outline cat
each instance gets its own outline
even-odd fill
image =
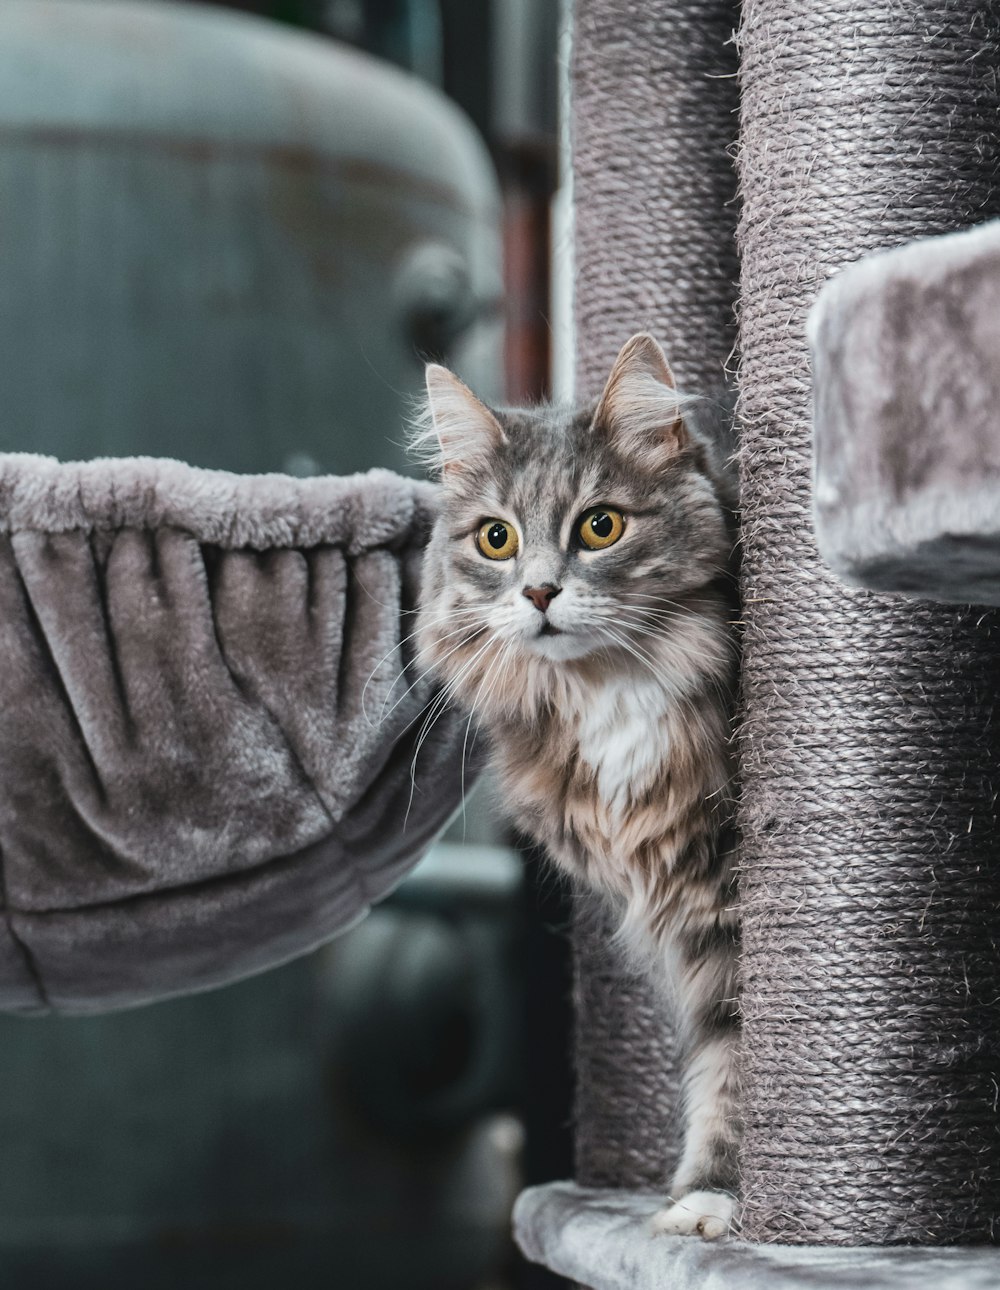
[[[427,366],[427,421],[420,442],[438,458],[442,506],[426,551],[417,633],[420,663],[438,676],[448,697],[481,722],[489,737],[492,764],[518,825],[538,841],[560,868],[602,893],[615,907],[621,945],[672,997],[684,1048],[685,1140],[667,1206],[654,1218],[654,1230],[717,1237],[730,1228],[735,1208],[737,1138],[736,1067],[739,1034],[736,973],[738,945],[732,827],[731,711],[735,672],[732,504],[722,463],[693,428],[663,352],[652,337],[640,333],[622,347],[599,401],[582,411],[490,409],[442,365]]]

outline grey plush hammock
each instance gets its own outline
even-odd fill
[[[0,458],[0,1009],[87,1013],[219,984],[289,959],[357,919],[407,871],[459,801],[461,777],[457,718],[445,712],[414,757],[432,687],[414,674],[408,643],[422,548],[432,515],[433,488],[381,471],[345,478],[248,477],[201,470],[164,460],[126,459],[73,465],[18,453]]]

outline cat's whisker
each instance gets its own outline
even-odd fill
[[[464,636],[468,639],[472,639],[478,630],[475,623],[466,622],[460,626],[443,633],[438,636],[439,643],[444,643],[457,637]],[[387,717],[386,706],[392,698],[392,692],[400,679],[406,678],[410,670],[409,665],[404,665],[390,687],[384,699],[379,717],[380,721]],[[433,669],[432,665],[421,673],[406,689],[393,705],[393,710],[406,696]],[[441,656],[442,660],[446,658],[455,650],[461,648],[463,641],[460,642],[445,654]]]
[[[655,661],[645,654],[640,652],[637,646],[626,638],[614,628],[605,624],[597,629],[604,632],[613,643],[630,654],[650,670],[655,677],[669,688],[674,689],[667,681],[662,671],[657,668]]]
[[[414,631],[395,644],[389,651],[380,658],[371,671],[362,689],[360,704],[365,717],[374,728],[378,723],[371,721],[366,708],[366,698],[368,689],[379,670],[394,653],[400,650],[420,633],[422,628]],[[385,708],[392,696],[392,692],[399,680],[405,677],[407,669],[405,664],[392,682],[382,704],[382,710],[379,716],[379,723],[386,718]],[[443,635],[441,639],[446,640],[468,629],[468,623]],[[445,622],[454,616],[454,610],[429,621]],[[418,683],[421,677],[403,693],[402,699]]]
[[[444,687],[430,707],[418,736],[410,766],[411,789],[405,821],[408,817],[410,806],[416,786],[416,767],[420,752],[424,743],[429,736],[434,726],[447,710],[463,678],[463,673],[458,676],[450,685]],[[464,668],[463,672],[467,672],[485,651],[489,644],[481,647],[477,654]],[[464,759],[462,765],[462,785],[464,794]]]
[[[664,642],[683,648],[685,643],[677,639],[675,628],[677,622],[682,622],[690,627],[705,623],[703,617],[690,614],[680,616],[669,614],[664,611],[633,605],[617,605],[610,614],[613,621],[644,629],[650,634],[660,637]],[[716,632],[714,644],[724,644],[728,654],[736,648],[729,635]],[[597,609],[594,616],[607,618],[609,614]],[[695,652],[696,658],[704,657],[704,650],[699,647]],[[728,656],[715,656],[720,659],[730,662]]]
[[[465,826],[465,803],[466,799],[465,784],[465,770],[467,758],[470,752],[469,745],[469,736],[471,727],[483,689],[492,673],[501,661],[508,657],[512,650],[513,642],[502,642],[494,658],[488,664],[479,683],[471,705],[463,742],[461,768],[461,788],[463,819],[463,833]],[[477,735],[479,728],[479,723],[477,723]]]
[[[673,639],[671,629],[682,623],[691,624],[699,621],[703,616],[689,610],[683,614],[654,607],[644,604],[629,604],[618,607],[620,617],[622,610],[632,615],[631,622],[642,621],[644,626],[654,629],[658,626],[665,639]],[[739,653],[738,643],[729,632],[716,633],[716,643],[722,646],[730,657],[738,657]]]
[[[380,723],[388,719],[396,709],[417,686],[433,671],[454,654],[473,641],[477,636],[486,631],[485,627],[473,625],[465,625],[441,636],[441,642],[466,633],[464,638],[429,665],[403,692],[387,712],[385,706],[391,697],[393,684],[383,703],[383,709],[379,716]]]
[[[698,709],[693,703],[677,686],[667,681],[664,673],[658,665],[658,661],[652,658],[634,642],[630,642],[614,629],[606,626],[602,629],[611,637],[618,646],[634,656],[639,662],[644,663],[653,674],[669,691],[674,702],[683,705],[688,712],[690,721],[698,727],[705,739],[712,738],[712,733],[706,725]],[[721,686],[707,677],[703,677],[717,692],[721,702],[727,698]]]
[[[646,630],[629,623],[627,619],[620,617],[615,621],[617,625],[624,625],[626,629],[641,635],[664,641],[667,647],[680,653],[693,665],[697,666],[700,679],[711,687],[712,691],[724,706],[730,702],[728,692],[719,676],[704,669],[705,661],[714,662],[725,675],[732,664],[732,656],[714,655],[703,648],[690,650],[679,642],[673,640],[656,631]],[[682,693],[678,692],[677,699],[686,702]]]
[[[372,721],[365,711],[365,716],[371,726],[376,728],[390,718],[395,711],[407,698],[434,670],[433,665],[425,669],[407,685],[397,699],[388,707],[397,682],[407,676],[406,668],[394,680],[382,702],[382,706],[376,721]],[[459,641],[452,652],[461,648],[465,641]],[[442,657],[447,658],[447,654]]]
[[[726,637],[721,638],[729,647],[729,651],[724,654],[715,653],[706,648],[704,644],[693,646],[679,640],[669,632],[654,627],[650,624],[629,617],[625,614],[620,613],[612,620],[638,634],[662,641],[666,647],[681,654],[697,663],[708,661],[729,668],[736,646]]]
[[[400,639],[378,661],[372,671],[372,676],[384,662],[395,652],[417,637],[427,627],[446,623],[462,615],[466,616],[478,613],[488,612],[488,606],[483,605],[450,609],[429,614],[425,609],[421,626]],[[409,611],[400,609],[399,614],[418,613],[416,610]]]
[[[689,666],[696,670],[696,674],[703,683],[709,686],[712,692],[723,706],[728,706],[731,701],[730,691],[726,682],[734,661],[734,655],[714,654],[704,647],[688,649],[679,642],[668,640],[667,647],[681,654]],[[641,635],[662,639],[658,632],[643,632],[633,626],[631,630]],[[711,663],[715,665],[714,670],[708,670],[704,664]]]
[[[466,798],[465,783],[465,770],[468,753],[468,744],[471,725],[482,690],[491,671],[503,653],[502,645],[484,671],[470,706],[469,715],[466,726],[463,739],[461,763],[461,789],[463,816],[463,832],[465,827],[465,802]]]
[[[501,680],[501,685],[506,689],[507,675],[510,668],[514,663],[518,656],[518,651],[513,641],[511,644],[508,662]],[[511,704],[508,698],[507,708],[509,712],[511,709]]]
[[[440,701],[443,691],[451,689],[451,682],[447,682],[445,686],[435,689],[431,696],[404,725],[399,732],[399,738],[410,730],[421,717],[425,717],[430,709]]]
[[[651,626],[659,624],[665,635],[673,628],[703,621],[703,614],[690,609],[680,612],[674,610],[659,608],[644,601],[638,603],[616,604],[616,612],[626,611],[639,616]],[[728,648],[736,649],[735,641],[730,640],[727,633],[725,641]]]
[[[478,661],[494,642],[492,636],[461,666],[458,672],[442,690],[432,704],[417,740],[411,764],[411,790],[410,801],[415,788],[415,770],[420,751],[433,726],[446,709],[451,698]]]
[[[466,742],[463,746],[463,761],[465,753],[470,727],[484,689],[495,669],[498,669],[500,663],[506,656],[511,646],[510,642],[501,642],[499,648],[484,670],[470,705],[470,713],[465,736]]]
[[[463,668],[455,677],[450,679],[428,699],[406,723],[399,732],[399,737],[406,733],[421,717],[425,718],[411,764],[411,787],[407,809],[404,819],[404,828],[407,821],[415,787],[414,775],[416,760],[423,742],[429,732],[432,724],[447,706],[461,684]],[[467,641],[460,642],[451,653],[472,641],[474,636]],[[475,658],[469,661],[474,664]]]
[[[702,738],[707,744],[711,744],[719,736],[706,723],[699,709],[689,698],[672,686],[669,686],[673,702],[683,706],[687,714],[689,723],[697,728]],[[633,648],[631,644],[612,628],[606,626],[598,630],[604,630],[617,646],[632,654],[640,662],[644,663],[662,684],[664,679],[663,674],[645,652],[640,652],[638,647]],[[723,691],[719,688],[719,700],[726,699]]]
[[[613,624],[615,628],[623,628],[628,632],[662,642],[668,648],[695,663],[703,664],[707,659],[721,664],[724,660],[675,640],[661,631],[657,631],[628,620],[620,613],[614,616],[601,614],[593,614],[590,621],[605,624]],[[661,659],[649,659],[657,665],[662,665],[665,661]]]
[[[502,694],[506,692],[508,675],[511,667],[518,655],[517,642],[512,640],[507,643],[502,671],[494,684],[494,690]],[[477,726],[477,735],[481,725],[481,721]],[[505,706],[509,710],[510,706],[509,701]]]
[[[457,688],[458,680],[452,680],[442,687],[427,704],[425,704],[407,726],[407,730],[421,715],[426,714],[410,765],[410,790],[403,825],[405,830],[416,789],[416,762],[424,739],[439,715],[444,711]]]
[[[671,624],[691,623],[698,616],[690,610],[683,611],[658,607],[645,601],[621,604],[625,597],[620,596],[615,598],[619,601],[618,608],[624,608],[634,612],[639,612],[652,618]]]
[[[660,651],[661,655],[668,653],[675,662],[679,658],[697,674],[705,673],[706,679],[715,679],[716,673],[728,674],[735,655],[719,653],[704,643],[687,643],[665,635],[662,631],[650,628],[618,618],[617,625],[624,627],[633,636],[660,642],[662,647]],[[666,657],[660,660],[666,662]]]
[[[691,612],[682,605],[673,599],[645,591],[632,591],[621,589],[616,591],[616,598],[628,600],[639,600],[650,605],[659,604],[668,605],[668,609],[661,612],[672,612],[679,616],[685,616]]]
[[[647,591],[636,591],[620,590],[616,594],[620,599],[638,600],[650,605],[664,605],[668,607],[664,612],[672,612],[682,617],[690,617],[700,611],[689,603],[684,603],[670,597]],[[704,596],[707,588],[702,588],[687,594],[693,599]]]
[[[488,642],[479,648],[470,660],[463,664],[458,673],[443,686],[421,712],[429,708],[424,724],[419,735],[414,755],[414,763],[419,752],[428,729],[428,724],[439,715],[439,710],[447,705],[460,686],[465,675],[488,646]],[[461,642],[455,649],[458,649],[471,642]]]

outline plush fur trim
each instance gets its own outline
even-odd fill
[[[195,469],[170,460],[116,459],[66,464],[33,455],[0,455],[0,621],[3,625],[0,713],[0,1009],[93,1012],[220,984],[290,958],[352,923],[414,864],[457,805],[476,768],[463,766],[465,716],[447,710],[426,729],[422,718],[436,697],[433,682],[413,665],[412,616],[435,489],[383,471],[343,478],[253,477]]]
[[[0,454],[0,534],[27,531],[58,532],[170,527],[190,533],[199,541],[226,549],[306,548],[331,544],[356,555],[379,547],[404,545],[427,535],[435,509],[435,487],[379,469],[352,476],[299,479],[279,474],[245,475],[196,468],[170,459],[138,457],[62,463],[53,458],[31,454]]]

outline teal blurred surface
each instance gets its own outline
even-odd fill
[[[4,0],[0,22],[0,449],[47,452],[65,459],[128,454],[170,455],[196,465],[246,471],[349,472],[375,464],[405,469],[398,426],[421,382],[419,351],[447,359],[486,396],[498,395],[500,266],[497,189],[484,146],[459,110],[417,78],[327,40],[210,7],[102,0]]]

